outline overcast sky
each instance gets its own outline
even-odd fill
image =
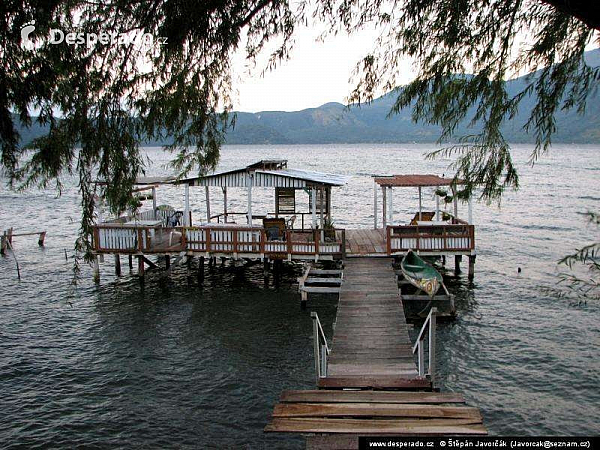
[[[319,34],[317,30],[306,29],[299,32],[290,60],[282,63],[273,71],[260,76],[261,65],[248,76],[244,67],[244,61],[242,57],[237,58],[235,65],[237,74],[241,78],[234,86],[238,93],[234,97],[234,109],[238,111],[252,112],[272,110],[294,111],[319,106],[328,102],[337,102],[344,103],[352,88],[349,79],[357,62],[372,49],[377,35],[374,31],[368,30],[349,36],[345,35],[329,36],[324,43],[315,41]],[[409,69],[401,78],[402,83],[410,81],[411,74]]]

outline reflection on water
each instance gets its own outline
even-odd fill
[[[310,310],[317,311],[330,338],[337,304],[332,296],[311,296],[308,311],[300,311],[295,279],[301,272],[300,266],[288,267],[277,284],[271,275],[265,284],[262,266],[206,268],[205,282],[199,286],[195,271],[176,266],[170,279],[150,270],[144,286],[128,274],[128,265],[123,263],[124,277],[114,278],[111,257],[102,266],[102,283],[96,287],[86,266],[80,286],[70,287],[71,261],[65,261],[64,250],[71,254],[79,207],[74,183],[57,199],[51,191],[17,195],[0,188],[0,223],[27,230],[48,229],[47,247],[39,250],[35,239],[18,239],[15,244],[24,280],[18,283],[12,258],[0,257],[0,396],[4,404],[0,427],[1,446],[120,446],[230,448],[302,448],[303,439],[291,436],[265,436],[261,430],[282,389],[314,388]],[[556,260],[576,247],[597,237],[597,230],[587,227],[576,213],[598,208],[599,147],[559,146],[538,166],[522,169],[520,193],[509,192],[500,207],[475,205],[478,253],[474,283],[462,277],[448,281],[449,289],[456,294],[457,320],[438,326],[438,383],[443,390],[464,392],[469,401],[481,408],[490,431],[495,434],[591,434],[600,432],[600,375],[598,305],[569,306],[567,302],[549,297],[541,288],[555,285]],[[444,173],[447,162],[423,162],[424,145],[229,147],[223,153],[221,168],[229,169],[267,158],[288,158],[290,167],[336,172],[354,176],[348,186],[333,192],[334,221],[344,228],[372,226],[372,173]],[[417,194],[409,189],[394,192],[396,220],[406,220],[417,206]],[[183,204],[183,189],[159,189],[159,203]],[[272,208],[272,190],[256,191],[257,213]],[[230,210],[244,210],[245,192],[232,189]],[[166,173],[164,155],[149,149],[155,165],[150,174]],[[192,197],[192,215],[201,218],[205,210],[201,194]],[[531,148],[518,146],[514,156],[522,164]],[[434,204],[429,192],[424,194],[424,204]]]

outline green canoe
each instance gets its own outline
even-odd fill
[[[443,280],[441,275],[433,266],[426,262],[411,250],[409,250],[401,262],[401,269],[404,276],[411,284],[425,292],[432,298],[437,292],[439,288],[443,283]]]

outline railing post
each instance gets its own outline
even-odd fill
[[[433,386],[435,374],[435,355],[436,333],[436,320],[437,308],[432,306],[430,313],[429,330],[429,370],[430,380]]]
[[[317,313],[313,311],[311,314],[311,318],[313,321],[313,339],[315,366],[317,383],[321,375],[321,364],[320,349],[321,347],[319,341],[319,333],[317,320]]]
[[[418,370],[419,376],[423,377],[425,375],[424,358],[424,339],[422,339],[418,341]]]
[[[346,238],[345,229],[342,229],[342,247],[341,245],[342,251],[342,256],[345,257],[346,257]]]

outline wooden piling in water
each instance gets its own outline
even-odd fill
[[[455,255],[455,275],[457,275],[461,273],[460,264],[462,260],[462,255]]]
[[[98,255],[94,255],[93,260],[93,276],[95,284],[100,282],[100,278],[99,261]]]
[[[116,276],[121,276],[121,269],[120,256],[119,254],[115,254],[114,256],[115,262],[115,272]]]
[[[138,256],[138,273],[139,277],[143,279],[145,274],[144,256]]]
[[[476,255],[470,255],[469,258],[469,264],[468,275],[468,279],[471,280],[474,278],[474,269],[475,265]]]
[[[203,256],[202,255],[199,259],[199,263],[197,275],[198,279],[198,283],[203,283],[204,279],[204,273],[205,257]]]

